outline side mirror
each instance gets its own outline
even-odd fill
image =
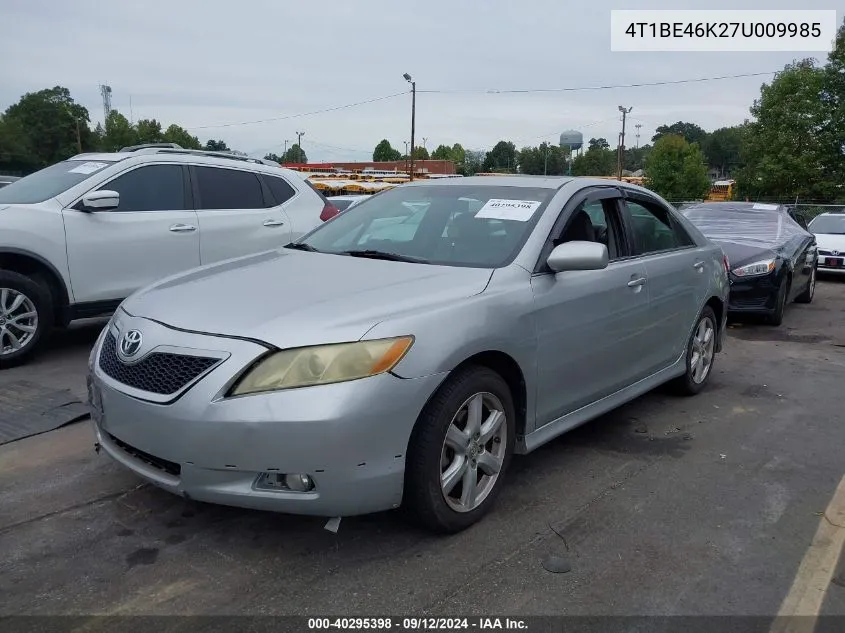
[[[119,193],[111,190],[98,190],[86,194],[82,199],[83,208],[95,210],[103,210],[114,209],[119,206]]]
[[[559,245],[552,250],[547,259],[548,266],[556,273],[567,271],[601,270],[608,266],[609,258],[607,248],[604,244],[585,241],[571,241]]]

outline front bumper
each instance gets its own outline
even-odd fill
[[[731,275],[730,293],[728,307],[728,311],[732,313],[750,313],[769,314],[775,310],[777,303],[777,296],[779,288],[776,277],[772,274],[751,278],[739,278]]]
[[[356,381],[230,398],[220,397],[236,372],[266,350],[255,343],[170,331],[173,341],[180,339],[186,348],[213,349],[223,346],[230,357],[169,403],[155,403],[130,394],[100,369],[96,349],[89,378],[96,440],[111,457],[146,480],[170,492],[196,500],[248,508],[324,516],[346,516],[369,513],[398,507],[402,498],[405,456],[413,425],[429,397],[445,377],[445,373],[409,380],[386,374]],[[259,477],[263,472],[308,474],[316,485],[311,492],[256,489]],[[143,319],[135,319],[132,328],[158,329]]]
[[[817,267],[817,271],[825,273],[845,274],[845,257],[839,256],[819,255]]]

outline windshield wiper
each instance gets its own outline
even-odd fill
[[[308,244],[303,242],[297,243],[290,243],[284,246],[286,248],[305,251],[310,252],[320,252],[319,250]]]
[[[360,257],[393,261],[415,263],[420,263],[425,264],[430,262],[425,259],[372,249],[366,249],[364,250],[352,250],[342,251],[341,254],[348,255],[354,257]]]

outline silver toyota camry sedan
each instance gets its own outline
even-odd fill
[[[557,436],[668,381],[688,395],[700,391],[708,380],[724,334],[728,284],[724,254],[663,200],[644,188],[609,180],[509,176],[420,181],[376,195],[279,250],[215,264],[165,279],[127,298],[97,340],[90,359],[90,397],[98,446],[121,464],[159,487],[190,499],[283,512],[341,517],[404,507],[425,526],[445,533],[465,529],[488,511],[503,486],[512,454],[529,452]]]

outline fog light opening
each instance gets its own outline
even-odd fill
[[[255,484],[255,488],[264,490],[277,491],[308,492],[312,491],[315,487],[312,479],[309,475],[300,473],[294,473],[288,474],[276,472],[263,472],[259,477]]]

